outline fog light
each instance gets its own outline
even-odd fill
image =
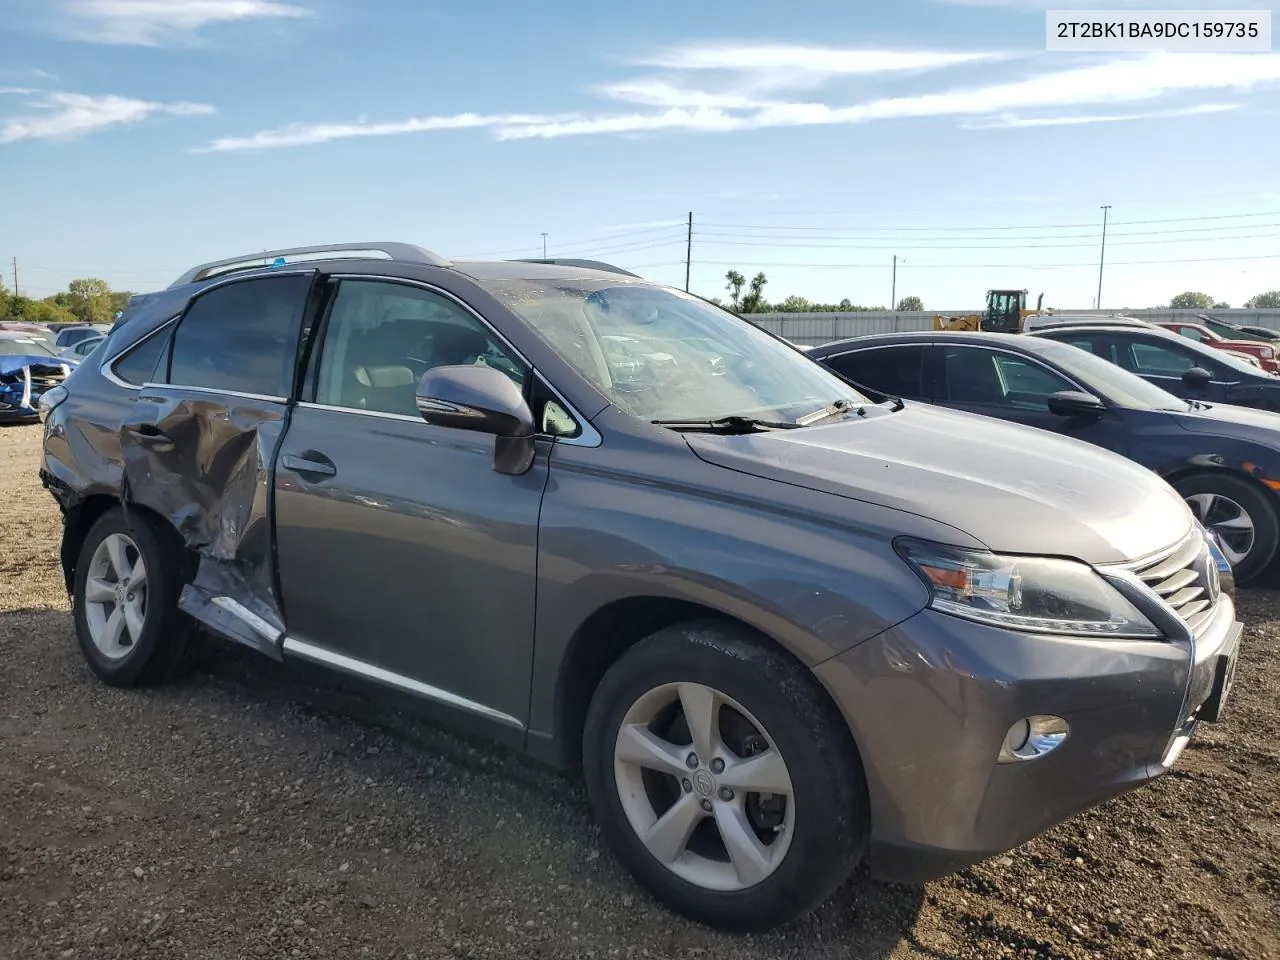
[[[1046,715],[1035,715],[1016,721],[1007,732],[998,755],[998,763],[1010,763],[1031,760],[1046,755],[1059,747],[1068,738],[1069,726],[1065,720],[1059,717]]]

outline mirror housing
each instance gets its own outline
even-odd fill
[[[507,375],[491,367],[468,365],[453,365],[433,368],[422,377],[416,392],[416,406],[423,418],[433,425],[493,435],[495,439],[493,470],[509,475],[525,474],[533,464],[536,428],[532,413],[520,390]]]
[[[1212,380],[1212,374],[1207,370],[1200,367],[1192,367],[1183,373],[1181,378],[1186,386],[1198,389],[1202,389],[1208,386]]]
[[[1079,418],[1083,417],[1096,418],[1102,416],[1105,412],[1106,408],[1102,401],[1091,394],[1079,391],[1065,390],[1051,394],[1048,398],[1048,408],[1050,412],[1058,416]]]

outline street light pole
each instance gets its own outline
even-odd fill
[[[548,232],[541,232],[542,242],[542,253],[543,259],[547,259],[547,242]]]
[[[1104,212],[1102,231],[1099,272],[1098,289],[1096,304],[1096,309],[1101,310],[1101,296],[1102,290],[1103,270],[1105,262],[1105,246],[1107,222],[1110,205],[1103,205],[1101,208]]]
[[[890,307],[890,311],[896,311],[897,307],[896,294],[896,270],[898,257],[894,254],[893,259],[892,287]]]

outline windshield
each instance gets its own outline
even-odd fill
[[[525,321],[557,352],[622,410],[644,420],[709,420],[729,416],[793,422],[840,400],[861,404],[870,402],[821,365],[750,324],[698,298],[670,288],[615,280],[521,280],[488,281],[484,286]]]
[[[56,356],[55,352],[50,349],[42,342],[32,339],[5,338],[0,340],[0,356]]]
[[[1082,384],[1118,406],[1129,409],[1185,411],[1189,408],[1188,402],[1152,384],[1138,376],[1080,347],[1046,341],[1046,346],[1037,352],[1056,364]]]

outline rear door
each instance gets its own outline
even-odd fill
[[[527,718],[533,638],[538,518],[548,474],[549,442],[540,445],[532,469],[517,477],[493,470],[494,437],[432,425],[421,418],[414,398],[424,372],[440,365],[481,364],[499,368],[524,388],[531,389],[532,370],[489,324],[455,296],[428,285],[378,278],[338,277],[309,367],[307,383],[282,445],[276,480],[276,532],[281,588],[289,620],[288,652],[386,683],[480,720],[494,736],[518,732]]]
[[[153,340],[143,354],[160,353],[122,427],[121,440],[128,500],[145,505],[170,520],[200,559],[194,583],[181,597],[183,609],[225,635],[278,657],[284,624],[274,584],[271,544],[271,472],[294,385],[301,333],[315,276],[312,270],[233,280],[212,286],[195,297],[163,341]]]
[[[927,401],[932,399],[933,392],[931,379],[926,375],[926,360],[930,347],[925,343],[867,347],[825,357],[822,362],[840,375],[858,385],[880,393],[900,398]]]
[[[1188,399],[1225,403],[1232,381],[1225,366],[1170,338],[1133,335],[1117,339],[1118,362],[1124,368],[1177,396]],[[1207,370],[1211,377],[1210,383],[1202,389],[1191,386],[1183,379],[1187,371],[1197,367]]]
[[[935,402],[953,409],[1011,421],[1077,438],[1119,453],[1127,451],[1126,429],[1119,414],[1110,408],[1099,418],[1064,417],[1049,411],[1048,400],[1053,393],[1064,391],[1089,392],[1040,360],[1023,355],[976,345],[939,344],[939,384]]]

